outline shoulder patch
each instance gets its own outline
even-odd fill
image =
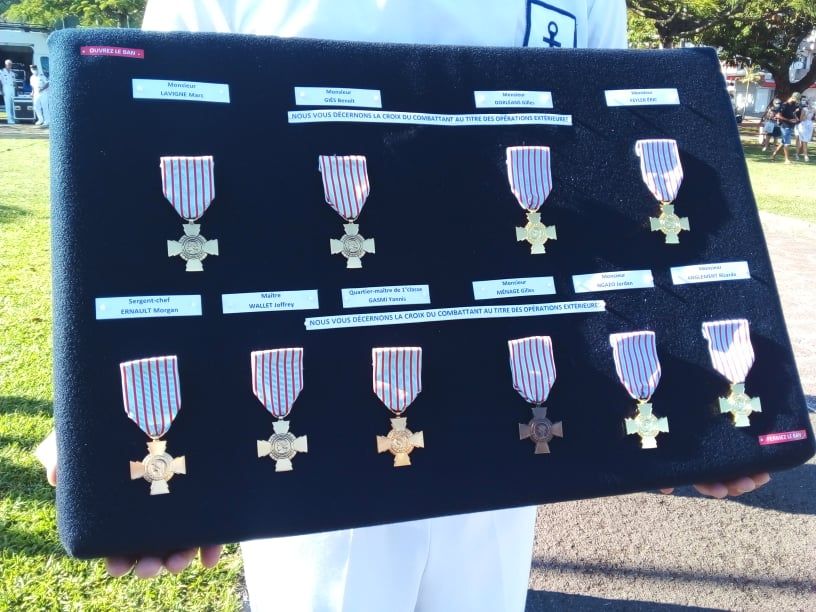
[[[527,19],[524,47],[577,48],[577,18],[572,13],[541,0],[527,0]]]

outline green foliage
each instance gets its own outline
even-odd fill
[[[136,27],[140,26],[147,0],[17,0],[3,14],[4,18],[11,21],[46,24],[59,24],[63,19],[72,18],[78,19],[79,25],[90,26],[105,26]]]
[[[628,0],[627,5],[631,14],[652,24],[663,47],[673,47],[679,39],[692,39],[702,32],[739,14],[750,0],[688,0],[679,2],[674,0]],[[641,35],[640,24],[636,23],[636,37]]]

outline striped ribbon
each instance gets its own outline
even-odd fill
[[[255,351],[251,353],[252,386],[254,394],[271,414],[278,418],[285,418],[291,411],[293,405],[303,388],[303,348],[286,348],[273,350]]]
[[[661,202],[672,202],[676,198],[683,180],[684,175],[679,156],[677,142],[672,139],[653,139],[649,140],[637,140],[636,145],[636,152],[640,159],[640,167],[643,180],[653,195]]]
[[[633,398],[639,400],[648,400],[655,391],[661,376],[661,367],[658,359],[654,332],[648,331],[633,332],[609,335],[617,374],[622,384]]]
[[[199,157],[160,157],[160,163],[163,194],[182,218],[191,222],[200,218],[209,207],[215,195],[214,182],[214,161],[212,156],[203,156]]]
[[[353,222],[359,216],[370,192],[370,186],[368,178],[366,158],[360,155],[342,156],[336,156],[320,155],[319,160],[319,169],[321,173],[326,201],[345,221]]]
[[[550,156],[550,148],[542,146],[519,146],[506,149],[508,176],[511,189],[523,209],[535,212],[542,206],[552,191],[552,180]]]
[[[393,347],[391,348],[372,348],[373,372],[373,388],[374,392],[390,411],[397,415],[402,414],[415,399],[422,389],[422,347]]]
[[[181,407],[181,399],[177,360],[177,356],[161,356],[125,362],[120,364],[124,408],[129,418],[133,421],[151,438],[158,439],[165,435]]]
[[[714,368],[733,384],[743,383],[754,362],[755,356],[749,333],[749,322],[745,319],[738,319],[708,322],[704,322],[702,326],[702,332],[708,343],[708,347]]]
[[[508,341],[510,365],[514,387],[526,401],[539,405],[545,402],[555,381],[556,375],[551,338],[546,336],[536,336]]]

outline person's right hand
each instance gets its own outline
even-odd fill
[[[173,552],[163,556],[125,557],[109,557],[105,559],[107,572],[114,577],[122,576],[133,570],[133,574],[140,578],[150,578],[159,574],[163,567],[172,574],[178,574],[190,565],[199,551],[202,565],[206,568],[212,568],[218,563],[223,547],[219,545],[194,548]],[[53,430],[40,444],[35,451],[37,457],[45,467],[47,480],[52,486],[56,486],[57,480],[57,451],[55,434]]]

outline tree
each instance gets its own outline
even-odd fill
[[[816,29],[816,4],[811,0],[750,0],[741,14],[732,20],[718,24],[700,35],[700,42],[721,48],[721,54],[728,58],[740,56],[751,59],[752,64],[759,64],[763,69],[771,74],[776,84],[776,96],[786,99],[794,92],[802,92],[816,81],[816,62],[812,63],[810,70],[796,83],[790,82],[790,67],[797,54],[801,42]]]
[[[79,25],[96,26],[138,27],[141,23],[145,8],[146,0],[17,0],[2,14],[6,20],[53,25],[60,24],[64,19],[73,18],[78,19]]]
[[[679,2],[675,0],[626,0],[632,16],[651,22],[663,48],[671,48],[679,38],[692,39],[712,27],[728,21],[741,13],[750,0],[689,0]],[[636,37],[642,37],[641,24],[630,17],[630,23],[636,26]]]
[[[744,115],[748,102],[748,100],[750,85],[759,81],[762,77],[762,72],[760,67],[756,64],[745,65],[743,75],[736,80],[745,84],[745,93],[742,105],[742,112]]]

